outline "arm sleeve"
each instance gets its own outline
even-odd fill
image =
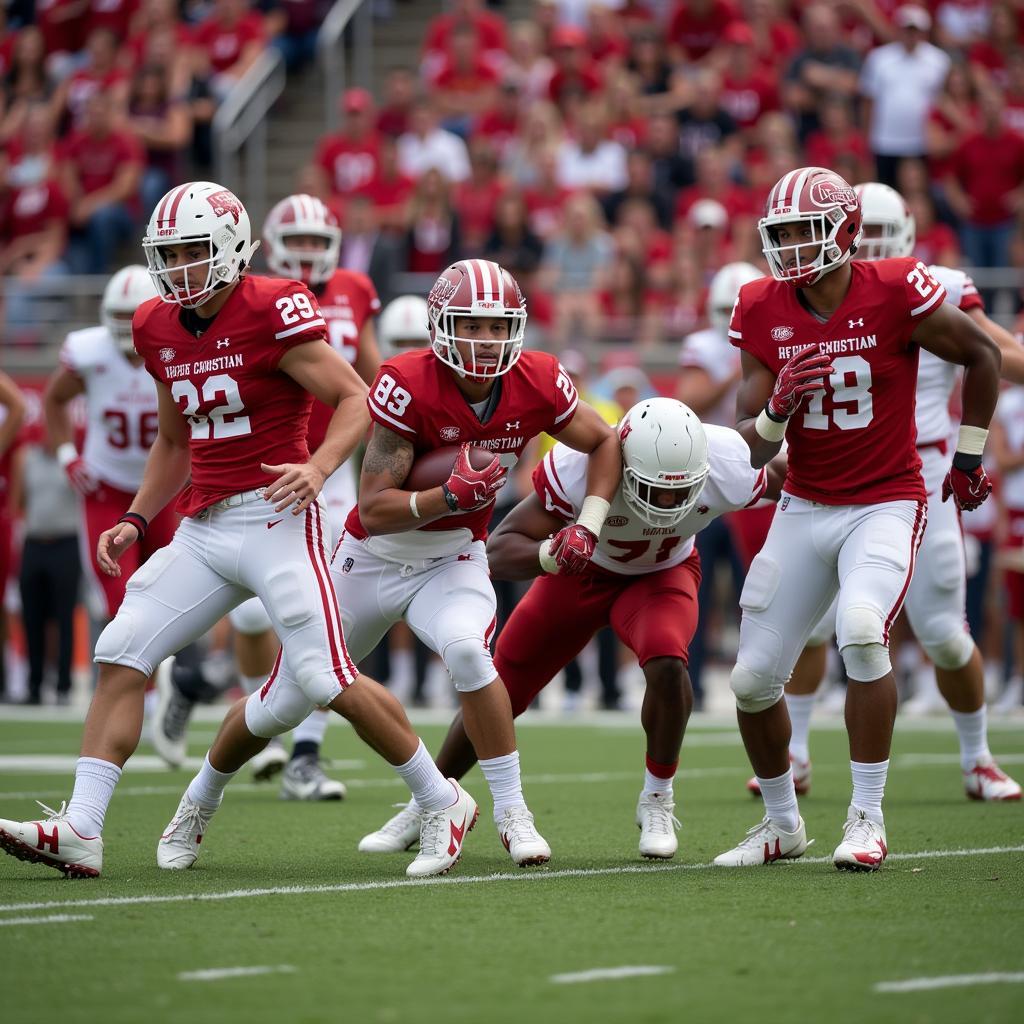
[[[384,362],[368,392],[367,405],[372,420],[410,440],[418,437],[420,425],[417,405],[413,397],[413,391],[393,362]]]

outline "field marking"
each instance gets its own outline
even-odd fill
[[[717,867],[710,863],[653,865],[629,864],[606,868],[523,871],[515,873],[505,872],[481,875],[394,879],[366,882],[300,886],[283,886],[225,891],[112,897],[78,900],[46,901],[0,905],[0,913],[70,907],[127,906],[191,902],[206,902],[264,897],[373,891],[438,886],[509,882],[530,882],[564,878],[588,878],[612,875],[636,875],[711,870],[724,873],[731,869]],[[888,859],[894,861],[990,855],[1024,852],[1024,845],[948,850],[930,850],[889,854]],[[831,855],[787,861],[772,870],[795,870],[801,865],[819,865],[832,863]]]
[[[872,990],[879,993],[899,993],[923,991],[954,987],[960,987],[1004,983],[1024,983],[1024,972],[1009,973],[1005,972],[928,977],[876,983]]]
[[[615,980],[634,977],[662,975],[674,972],[676,968],[669,966],[641,965],[637,966],[624,966],[612,968],[601,968],[578,972],[552,975],[549,980],[557,984],[572,984],[606,980]]]
[[[179,981],[199,982],[213,981],[233,978],[248,977],[272,974],[288,974],[297,972],[293,965],[281,964],[283,965],[238,967],[200,970],[188,972],[182,972],[177,975]]]
[[[74,772],[80,755],[22,754],[0,755],[0,773],[64,774]],[[173,770],[161,759],[154,755],[133,755],[125,765],[125,772],[131,774],[148,773],[165,774]],[[332,760],[331,766],[340,770],[360,770],[366,767],[366,760]],[[204,757],[187,757],[181,766],[182,769],[198,770],[204,762]]]
[[[70,915],[59,914],[55,915],[0,919],[0,927],[13,926],[63,923],[94,920],[94,915]]]
[[[912,768],[936,766],[961,763],[959,754],[949,753],[910,753],[897,756],[895,760],[897,768]],[[1024,754],[1012,754],[993,755],[999,764],[1024,764]]]

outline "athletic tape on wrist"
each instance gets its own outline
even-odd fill
[[[71,441],[60,444],[56,451],[56,458],[62,469],[65,468],[79,457],[78,452],[74,444]]]
[[[989,431],[984,428],[966,425],[961,425],[959,429],[956,451],[963,454],[981,456],[984,450]]]
[[[549,538],[541,543],[539,547],[539,561],[543,571],[552,574],[557,574],[559,570],[557,562],[554,557],[550,555],[550,549],[553,541]]]
[[[596,536],[599,537],[606,518],[610,509],[610,504],[607,500],[595,495],[588,495],[584,500],[577,520],[577,524],[587,529]]]
[[[755,421],[755,430],[761,438],[771,443],[779,443],[784,440],[788,423],[788,419],[781,422],[774,420],[768,413],[766,409],[762,409]]]
[[[409,502],[410,510],[414,518],[420,519],[421,515],[418,509],[417,500],[417,496],[419,492],[411,492],[410,495]]]

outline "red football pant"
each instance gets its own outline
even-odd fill
[[[1008,569],[1004,573],[1004,584],[1008,599],[1008,613],[1011,621],[1024,622],[1024,573]],[[1004,547],[1018,551],[1024,547],[1024,511],[1013,509],[1007,509],[1008,535]]]
[[[11,568],[12,524],[10,518],[0,509],[0,602],[2,602]]]
[[[517,604],[499,637],[494,658],[495,667],[510,695],[513,712],[518,717],[561,669],[580,653],[599,628],[609,624],[622,642],[637,655],[641,667],[654,657],[672,657],[687,662],[689,645],[698,621],[699,558],[695,550],[685,562],[671,568],[640,576],[618,575],[593,567],[582,576],[545,575],[536,579],[523,599]]]
[[[98,539],[103,532],[113,527],[118,520],[129,508],[135,495],[102,484],[96,493],[82,499],[84,530],[79,534],[88,549],[80,553],[92,599],[104,618],[112,619],[121,605],[128,580],[145,560],[159,549],[169,544],[178,526],[179,518],[175,512],[173,502],[151,521],[144,539],[127,550],[119,561],[122,571],[121,577],[111,577],[101,571],[96,558]]]

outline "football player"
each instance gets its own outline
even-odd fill
[[[494,262],[477,259],[455,262],[437,280],[427,299],[432,348],[403,353],[384,362],[367,400],[374,428],[362,467],[358,506],[350,514],[332,562],[351,654],[358,661],[401,619],[441,658],[458,692],[466,729],[494,799],[494,817],[502,843],[518,866],[548,862],[551,849],[538,831],[523,795],[511,706],[489,652],[496,607],[484,543],[496,493],[529,440],[544,430],[587,456],[587,492],[577,520],[544,545],[545,564],[568,574],[583,572],[593,553],[622,473],[615,431],[579,398],[569,376],[552,355],[522,349],[527,309],[515,278]],[[309,709],[308,698],[296,687],[291,659],[286,653],[273,679],[258,695],[266,714],[279,719],[283,730]],[[452,445],[459,448],[452,467],[436,486],[414,491],[405,483],[418,457]],[[373,851],[391,843],[386,828],[363,838],[359,849]],[[495,454],[484,468],[472,468],[469,445],[482,446]]]
[[[447,870],[459,859],[463,835],[476,815],[476,804],[459,786],[441,777],[396,700],[375,682],[358,674],[346,650],[337,600],[328,570],[325,516],[317,497],[325,479],[345,460],[366,431],[365,385],[327,341],[326,323],[314,297],[302,283],[247,274],[257,243],[252,243],[247,211],[231,192],[211,182],[192,182],[170,190],[153,211],[142,246],[159,296],[141,305],[133,321],[133,341],[158,389],[158,427],[138,494],[120,520],[98,538],[98,563],[104,572],[117,577],[122,555],[145,537],[149,523],[176,494],[182,521],[171,543],[148,560],[129,580],[125,600],[96,643],[99,682],[87,718],[71,801],[42,821],[0,821],[0,847],[15,857],[56,867],[71,877],[97,876],[102,867],[104,817],[121,771],[140,739],[144,681],[161,661],[200,635],[236,605],[255,593],[267,608],[293,669],[294,685],[311,706],[328,707],[351,720],[360,736],[390,762],[429,809],[413,876]],[[221,727],[218,742],[191,783],[157,846],[160,868],[189,868],[229,780],[277,731],[258,700],[232,707]],[[314,397],[335,408],[322,445],[311,456],[306,445],[308,411]],[[242,736],[242,754],[233,761],[218,751],[239,750],[231,739]]]
[[[916,442],[928,497],[928,526],[921,544],[914,575],[905,598],[905,609],[912,631],[934,665],[938,686],[950,709],[958,735],[965,790],[971,800],[1020,800],[1022,788],[998,767],[988,747],[983,661],[965,622],[966,567],[958,509],[954,503],[942,500],[942,483],[950,466],[949,443],[954,430],[949,407],[959,368],[928,351],[921,352],[916,393]],[[814,631],[786,687],[786,700],[792,724],[790,751],[797,794],[810,790],[811,771],[808,737],[815,694],[824,676],[826,645],[835,630],[835,606]],[[863,216],[863,240],[855,258],[872,260],[908,257],[914,249],[916,234],[914,218],[900,194],[883,183],[867,183],[856,186]],[[927,269],[945,287],[945,300],[970,316],[1001,349],[1003,378],[1024,384],[1024,350],[1007,331],[986,316],[983,303],[971,278],[959,269],[933,265]],[[747,787],[757,795],[757,780],[751,779]]]
[[[758,229],[772,276],[741,288],[728,333],[742,353],[743,380],[737,400],[738,428],[752,449],[753,465],[763,465],[788,441],[788,471],[784,491],[762,551],[754,558],[742,592],[740,643],[731,683],[737,700],[739,727],[765,803],[766,816],[737,846],[715,859],[721,866],[746,866],[801,856],[808,846],[788,756],[790,722],[782,690],[810,633],[837,596],[837,641],[849,680],[846,709],[854,793],[833,862],[840,869],[877,871],[888,852],[882,805],[897,697],[888,651],[889,631],[908,589],[927,518],[927,495],[915,442],[914,401],[920,348],[963,366],[963,423],[942,491],[962,508],[978,507],[992,490],[981,459],[999,388],[1000,351],[976,323],[944,299],[945,289],[924,264],[911,258],[850,262],[864,235],[859,197],[846,181],[826,168],[804,167],[786,174],[771,190]]]

